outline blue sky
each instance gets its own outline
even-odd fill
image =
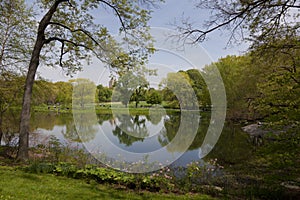
[[[152,16],[152,18],[150,21],[150,25],[159,27],[163,27],[167,28],[174,29],[175,27],[171,25],[174,21],[178,21],[179,25],[182,16],[190,18],[190,21],[194,23],[196,27],[201,27],[205,21],[209,18],[209,11],[205,10],[195,9],[195,2],[198,0],[166,0],[166,2],[160,6],[160,9],[156,9]],[[244,52],[247,48],[247,44],[231,47],[226,48],[229,37],[228,36],[229,33],[225,31],[217,31],[208,35],[208,39],[199,45],[206,49],[214,61],[216,61],[221,57],[231,54],[239,55]]]
[[[196,26],[200,27],[209,17],[209,12],[206,10],[200,10],[195,8],[194,4],[196,0],[166,0],[164,4],[159,5],[159,8],[154,9],[151,20],[149,22],[150,27],[158,27],[162,28],[175,29],[174,23],[176,20],[179,24],[182,16],[189,17]],[[200,47],[206,52],[210,59],[205,61],[206,63],[200,65],[208,64],[211,62],[216,61],[220,58],[229,55],[242,55],[247,49],[247,44],[245,43],[237,46],[227,47],[228,37],[229,32],[223,31],[217,31],[209,35],[208,34],[208,39],[202,43],[197,45]],[[74,77],[78,76],[92,79],[94,82],[106,85],[108,84],[109,75],[109,71],[104,69],[101,63],[95,60],[93,64],[84,68],[85,70]],[[106,11],[102,12],[95,11],[99,21],[106,25],[113,34],[116,34],[119,26],[117,19],[112,17],[110,12]],[[54,81],[68,80],[70,78],[65,76],[61,69],[48,68],[41,66],[38,72],[45,78]],[[174,59],[169,55],[164,56],[164,61],[157,63],[157,59],[161,59],[162,55],[158,55],[153,56],[154,62],[169,69],[177,69],[179,66],[174,65],[182,65],[185,70],[188,66],[184,67],[182,63],[178,59]],[[91,77],[91,75],[95,75],[96,73],[98,77]],[[172,59],[174,63],[170,62]]]

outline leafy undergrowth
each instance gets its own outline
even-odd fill
[[[143,190],[147,190],[153,192],[167,192],[173,189],[174,185],[172,180],[168,180],[164,175],[163,177],[163,172],[158,176],[139,174],[132,174],[114,170],[109,168],[99,167],[95,165],[87,165],[83,168],[79,168],[73,164],[61,162],[57,164],[45,163],[41,163],[37,162],[39,163],[34,163],[24,168],[25,172],[33,173],[38,174],[44,173],[53,174],[59,176],[65,176],[70,178],[87,180],[85,181],[90,182],[96,182],[100,184],[109,184],[139,191]]]
[[[132,199],[130,200],[146,199],[214,199],[206,195],[194,194],[189,194],[181,195],[175,194],[153,193],[145,191],[136,191],[104,184],[100,184],[96,181],[92,180],[87,181],[68,178],[63,176],[56,176],[52,174],[47,174],[41,173],[37,174],[29,173],[23,171],[15,168],[2,166],[0,169],[0,199],[16,199],[20,200],[25,199],[56,199],[78,199],[82,200],[87,199]]]
[[[72,164],[61,162],[56,164],[36,162],[22,169],[26,172],[38,174],[45,173],[77,179],[81,179],[87,182],[95,182],[99,184],[108,184],[114,187],[120,187],[130,189],[128,190],[168,193],[184,194],[188,193],[201,194],[203,193],[215,196],[220,196],[223,189],[205,181],[213,178],[203,178],[205,171],[209,170],[213,171],[212,168],[208,168],[205,166],[200,167],[197,162],[190,164],[186,170],[180,169],[176,170],[177,175],[174,175],[175,171],[167,167],[161,169],[155,172],[140,174],[133,174],[115,170],[110,168],[100,167],[93,165],[87,165],[83,168],[80,168]],[[181,173],[180,177],[178,177],[178,173]]]
[[[228,193],[232,196],[242,196],[254,199],[300,199],[300,129],[296,127],[287,132],[277,135],[271,134],[265,138],[267,142],[261,147],[256,150],[254,157],[244,163],[234,166],[228,170],[232,177],[227,177],[227,181],[229,185]]]

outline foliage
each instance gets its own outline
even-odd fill
[[[120,188],[109,185],[98,184],[94,181],[84,181],[44,174],[33,174],[24,172],[15,168],[7,167],[0,167],[1,180],[0,182],[1,190],[0,199],[17,199],[21,200],[30,199],[35,199],[39,200],[46,199],[81,199],[85,200],[92,199],[128,199],[132,200],[147,199],[201,199],[214,199],[206,195],[199,194],[195,195],[162,194],[158,194],[141,191],[139,192]]]
[[[32,103],[34,106],[43,105],[53,105],[57,104],[63,107],[62,108],[70,106],[72,102],[72,93],[73,87],[71,82],[59,82],[53,83],[49,81],[42,79],[37,79],[33,89],[33,99]],[[24,77],[11,73],[2,73],[0,80],[1,83],[0,90],[2,100],[0,101],[4,110],[4,108],[8,109],[9,107],[16,106],[18,107],[21,103],[22,94],[23,94]]]
[[[33,89],[33,99],[32,104],[36,105],[45,104],[51,104],[53,105],[56,101],[57,94],[55,85],[53,83],[40,79],[41,80],[36,80]]]
[[[166,100],[166,98],[171,99],[173,100],[172,104],[178,104],[178,106],[182,109],[194,109],[198,108],[198,103],[196,95],[191,85],[191,81],[188,75],[184,71],[180,71],[176,73],[168,73],[167,77],[162,81],[161,85],[164,85],[164,87],[169,88],[164,91],[163,89],[163,93],[167,94],[167,97],[163,99]]]
[[[162,97],[159,91],[155,90],[154,88],[150,88],[147,92],[146,97],[146,101],[147,103],[152,105],[155,104],[161,104],[162,100]]]
[[[16,105],[20,104],[21,100],[22,89],[24,78],[12,73],[7,72],[5,73],[1,73],[0,76],[0,113],[2,114],[8,110],[12,105]]]
[[[24,0],[4,0],[0,2],[1,11],[0,9],[0,29],[1,33],[0,38],[0,74],[5,73],[23,73],[26,66],[28,64],[31,52],[29,47],[33,42],[33,34],[35,33],[33,30],[35,23],[32,19],[33,14],[33,10],[27,7]],[[24,27],[24,22],[27,24]]]
[[[223,189],[220,187],[213,186],[216,182],[217,184],[222,168],[223,170],[223,166],[222,166],[217,163],[217,159],[212,159],[214,160],[210,160],[203,164],[204,163],[199,163],[198,161],[194,161],[188,164],[187,164],[186,168],[181,168],[177,169],[179,174],[176,180],[177,184],[182,190],[189,191],[195,191],[199,192],[201,191],[207,193],[216,194],[221,193]]]
[[[180,108],[178,101],[176,97],[172,91],[167,87],[165,87],[161,90],[162,92],[162,97],[163,101],[167,102],[167,105],[164,105],[164,107],[172,108],[176,109]]]
[[[170,169],[167,168],[151,174],[130,174],[112,169],[102,167],[98,167],[94,165],[87,165],[83,168],[78,168],[72,164],[66,163],[51,164],[49,163],[33,163],[33,164],[25,168],[25,171],[33,173],[52,173],[57,175],[66,176],[78,179],[84,179],[88,181],[88,182],[95,181],[98,183],[104,183],[114,185],[121,185],[126,187],[130,189],[146,190],[153,191],[173,191],[174,184],[172,181],[172,177],[170,174]]]
[[[93,105],[93,104],[95,101],[96,86],[92,81],[88,79],[87,79],[80,78],[69,81],[73,84],[73,94],[72,99],[73,107],[78,107],[83,108],[88,105]]]
[[[55,103],[60,103],[62,105],[70,105],[72,102],[72,97],[73,87],[70,81],[68,82],[58,82],[54,83],[54,85],[56,89],[56,94]]]
[[[282,124],[293,124],[298,122],[300,110],[299,106],[300,102],[300,71],[299,73],[300,65],[299,49],[291,47],[284,47],[285,45],[290,44],[298,45],[299,41],[295,38],[291,38],[287,39],[278,40],[270,45],[272,47],[266,47],[271,51],[264,51],[265,45],[252,52],[256,59],[254,64],[258,66],[255,70],[259,72],[261,77],[262,76],[266,77],[261,81],[257,81],[259,96],[255,102],[256,109],[270,122]]]
[[[257,85],[257,81],[261,79],[254,69],[255,68],[252,64],[250,55],[245,55],[243,56],[229,56],[220,59],[216,62],[209,65],[204,68],[204,72],[209,70],[215,66],[217,67],[222,77],[223,82],[225,87],[227,100],[227,107],[228,109],[227,114],[227,118],[232,119],[244,119],[251,120],[255,116],[253,112],[253,101],[258,95]],[[246,90],[242,88],[248,88]]]
[[[219,61],[205,67],[204,72],[209,71],[214,64],[219,70],[223,80],[227,95],[227,118],[235,120],[239,120],[243,119],[250,120],[261,119],[276,124],[290,124],[297,123],[299,112],[299,69],[299,50],[295,49],[282,49],[281,45],[286,43],[286,41],[279,41],[273,45],[275,51],[266,51],[260,48],[248,54],[241,56],[228,56],[219,60]],[[276,49],[276,45],[281,46]]]
[[[136,107],[137,105],[144,95],[144,89],[148,87],[148,83],[143,73],[136,73],[131,71],[120,75],[120,76],[115,85],[115,91],[120,93],[118,97],[114,92],[112,100],[115,101],[115,99],[119,99],[127,108],[128,103],[133,100],[136,101]]]
[[[55,1],[60,6],[56,8],[55,13],[52,17],[50,23],[45,26],[45,44],[49,45],[43,50],[48,59],[44,60],[46,65],[60,65],[69,74],[71,74],[82,66],[82,62],[86,59],[90,60],[93,55],[116,70],[125,66],[124,64],[135,61],[136,63],[139,57],[144,62],[149,52],[144,47],[152,46],[149,44],[150,38],[146,26],[149,19],[150,11],[142,7],[138,1],[124,1],[120,2],[112,1],[94,1],[88,0],[83,2]],[[127,35],[126,40],[130,46],[131,50],[136,52],[133,54],[129,54],[121,48],[119,44],[112,38],[108,28],[96,22],[93,10],[97,10],[100,12],[103,10],[110,12],[119,20],[120,26],[120,32],[126,32]],[[39,4],[41,12],[47,11],[56,7],[53,1],[40,1]],[[154,5],[157,1],[148,1]]]
[[[190,69],[186,71],[186,73],[189,77],[190,79],[190,83],[195,93],[199,103],[199,106],[205,108],[211,105],[210,101],[210,97],[207,86],[201,74],[201,71],[200,71],[196,69]]]
[[[135,101],[135,107],[137,108],[139,103],[142,101],[145,101],[146,97],[146,92],[147,92],[146,88],[148,87],[148,83],[146,83],[144,84],[139,86],[134,90],[133,94],[130,99],[131,101]]]
[[[300,138],[299,125],[291,127],[287,130],[277,134],[269,133],[266,137],[265,135],[264,145],[257,149],[254,155],[244,162],[238,163],[227,170],[228,176],[230,179],[234,179],[229,182],[228,189],[228,193],[235,196],[243,196],[247,195],[249,198],[270,199],[296,199],[299,195],[299,189],[289,189],[284,186],[285,183],[289,183],[295,186],[300,186],[299,178],[300,168],[299,170],[300,162],[299,158],[300,154]]]
[[[27,48],[32,44],[33,34],[32,28],[36,25],[32,19],[32,10],[27,7],[24,0],[4,0],[0,2],[0,33],[1,31],[0,38],[0,144],[4,133],[3,115],[13,104],[17,104],[20,102],[22,91],[19,90],[23,88],[24,77],[17,76],[23,73],[24,67],[27,63],[31,53]],[[24,21],[26,21],[26,26],[24,26]]]
[[[107,87],[104,87],[104,86],[100,84],[100,85],[97,86],[98,100],[100,102],[111,102],[112,93],[112,89]]]
[[[210,95],[206,84],[202,76],[204,72],[196,69],[190,69],[186,71],[181,70],[176,73],[170,73],[165,80],[162,81],[161,85],[163,88],[161,91],[163,100],[168,102],[167,107],[174,108],[186,107],[189,108],[193,107],[195,108],[198,106],[204,110],[211,106],[210,99]],[[181,104],[178,100],[179,96],[181,100]],[[206,65],[206,69],[208,68]]]
[[[8,72],[2,72],[4,73],[0,73],[0,143],[1,145],[2,137],[6,136],[7,137],[14,135],[14,134],[16,130],[12,131],[10,127],[6,125],[9,123],[8,122],[8,121],[5,117],[5,113],[14,105],[16,105],[21,102],[21,97],[22,91],[21,89],[23,84],[24,78],[20,77],[15,74]],[[11,126],[11,127],[15,127],[16,126]]]

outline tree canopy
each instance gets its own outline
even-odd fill
[[[247,39],[254,43],[252,45],[258,45],[262,43],[268,43],[280,38],[290,37],[298,35],[299,37],[299,14],[298,10],[300,7],[300,1],[296,0],[287,0],[283,1],[275,0],[235,0],[231,1],[215,0],[197,0],[195,6],[197,9],[206,9],[210,10],[211,15],[209,19],[204,23],[203,27],[194,27],[190,20],[184,20],[183,25],[178,28],[185,36],[193,36],[195,42],[201,42],[205,40],[208,34],[219,29],[228,30],[230,34],[229,42],[238,41],[242,41],[243,39]]]
[[[1,32],[0,37],[0,74],[7,72],[14,73],[20,73],[24,71],[28,64],[30,57],[31,49],[30,47],[33,43],[35,30],[34,32],[33,28],[36,22],[32,19],[33,15],[33,10],[27,7],[24,0],[4,0],[0,2],[0,10],[0,28]],[[26,22],[26,25],[23,23]]]

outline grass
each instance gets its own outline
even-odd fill
[[[135,107],[135,103],[133,102],[129,103],[127,108],[119,102],[115,102],[111,103],[112,102],[104,103],[98,103],[95,107],[96,114],[112,114],[111,104],[113,104],[114,112],[115,113],[123,114],[127,113],[128,109],[129,109],[130,114],[135,115],[148,115],[151,105],[143,101],[139,104],[138,108]],[[47,105],[39,105],[37,106],[33,106],[33,111],[36,112],[51,112],[68,113],[72,113],[72,109],[70,105],[68,109],[64,108],[60,108],[58,112],[57,108],[53,108],[51,105],[49,110]],[[163,109],[168,113],[175,112],[180,112],[180,109],[164,108],[160,108]],[[93,105],[89,107],[93,109],[95,109]],[[79,110],[79,112],[84,112],[86,111]],[[69,106],[65,106],[63,107],[67,107]]]
[[[57,200],[62,199],[78,199],[82,200],[87,199],[128,199],[132,200],[145,199],[194,199],[205,200],[214,199],[206,195],[194,194],[179,195],[175,194],[170,194],[152,193],[144,191],[137,192],[135,191],[119,188],[115,188],[108,185],[104,185],[93,182],[88,183],[83,180],[79,180],[47,174],[35,174],[27,173],[12,167],[1,166],[0,169],[0,200],[9,199],[16,199],[20,200],[37,199],[35,200],[44,199],[53,199]]]

